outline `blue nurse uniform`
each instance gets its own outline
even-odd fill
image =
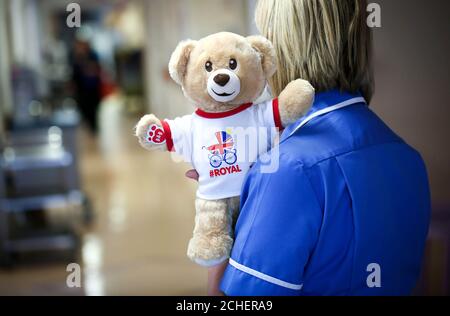
[[[426,170],[421,156],[393,132],[360,100],[362,96],[334,90],[318,94],[310,112],[311,120],[302,124],[305,118],[287,128],[282,135],[279,148],[279,169],[273,173],[262,173],[260,166],[265,159],[260,159],[249,172],[242,191],[241,213],[236,226],[233,251],[221,283],[221,290],[228,295],[407,295],[411,293],[419,276],[430,217],[430,196]],[[327,112],[332,106],[348,102],[346,106]]]

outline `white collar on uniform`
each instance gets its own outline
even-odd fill
[[[308,123],[315,118],[334,111],[353,105],[358,103],[362,103],[366,104],[365,98],[361,97],[357,97],[355,98],[349,99],[345,101],[332,106],[327,107],[323,109],[313,113],[305,118],[298,126],[294,128],[294,129],[287,138],[291,137],[294,134],[304,126]]]

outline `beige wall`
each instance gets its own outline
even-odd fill
[[[450,64],[450,1],[442,0],[423,1],[419,0],[381,0],[382,14],[382,28],[374,30],[375,50],[376,94],[372,105],[374,110],[404,139],[421,152],[426,162],[430,177],[433,199],[436,204],[443,204],[450,208]]]

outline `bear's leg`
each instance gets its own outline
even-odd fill
[[[234,240],[234,230],[240,211],[240,197],[238,196],[239,197],[234,197],[227,199],[228,205],[229,208],[232,213],[232,235]]]
[[[189,243],[188,250],[188,257],[197,264],[207,267],[215,266],[223,262],[229,258],[231,249],[233,244],[233,222],[236,212],[235,208],[237,204],[232,202],[232,199],[225,199],[209,201],[201,199],[196,199],[196,211],[195,226],[193,236]]]

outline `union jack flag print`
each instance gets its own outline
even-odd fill
[[[220,132],[216,132],[215,136],[216,136],[218,143],[207,148],[210,152],[217,153],[221,153],[219,154],[223,155],[227,149],[232,149],[234,145],[233,137],[231,135],[224,131]]]

